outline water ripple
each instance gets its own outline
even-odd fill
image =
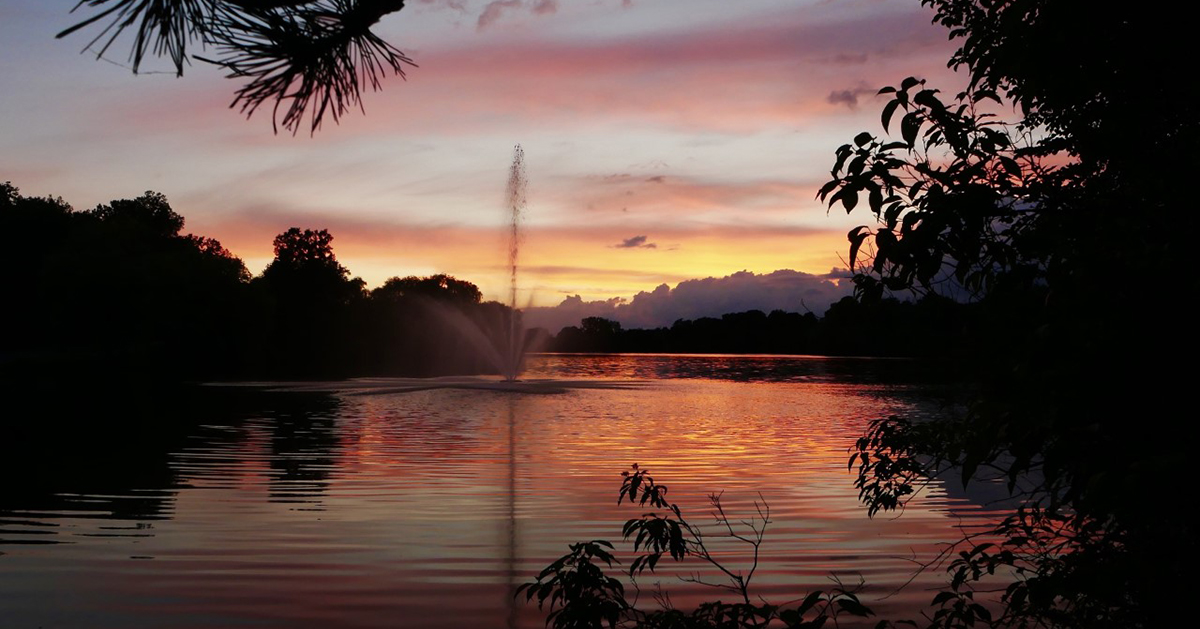
[[[830,585],[831,574],[848,582],[866,581],[866,594],[882,612],[909,611],[929,598],[927,587],[940,577],[929,573],[898,594],[887,596],[913,575],[914,562],[996,513],[947,487],[932,486],[898,518],[866,518],[846,469],[847,449],[871,418],[893,413],[932,412],[919,402],[921,387],[905,377],[887,377],[888,363],[854,364],[823,359],[612,357],[545,356],[534,360],[534,379],[565,378],[571,385],[503,391],[453,378],[427,386],[378,380],[304,386],[307,393],[278,394],[238,416],[206,419],[161,453],[143,452],[147,472],[106,479],[101,468],[63,476],[60,486],[0,498],[0,607],[15,626],[198,628],[242,624],[270,627],[542,627],[540,613],[511,599],[511,589],[566,551],[567,543],[588,539],[618,539],[622,523],[642,510],[615,504],[622,470],[634,461],[651,470],[695,523],[712,523],[708,495],[721,491],[723,506],[736,517],[752,517],[756,500],[769,504],[771,521],[754,587],[760,595],[782,602]],[[682,606],[713,596],[713,591],[679,581],[680,576],[718,577],[702,565],[667,566],[641,587],[660,582]],[[713,552],[737,567],[749,567],[745,549],[708,527]]]

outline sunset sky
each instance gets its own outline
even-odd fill
[[[573,303],[612,300],[697,278],[725,278],[708,286],[733,291],[794,294],[842,264],[848,228],[871,221],[868,214],[827,213],[813,195],[828,176],[834,150],[861,130],[879,130],[877,88],[915,74],[953,94],[963,82],[944,67],[953,46],[917,0],[410,0],[408,8],[385,18],[374,30],[417,61],[406,81],[394,77],[364,99],[365,115],[355,112],[338,125],[328,122],[315,136],[272,134],[269,110],[248,119],[228,107],[238,83],[197,61],[178,79],[157,59],[137,77],[127,69],[128,37],[109,50],[108,62],[80,52],[95,30],[56,40],[53,35],[81,18],[68,13],[75,0],[6,0],[0,11],[0,181],[11,180],[26,195],[61,195],[78,209],[152,190],[164,193],[188,222],[184,230],[217,238],[257,272],[271,259],[271,238],[289,227],[328,228],[339,260],[373,287],[394,275],[446,273],[478,283],[487,298],[500,299],[504,290],[504,188],[515,143],[525,147],[529,201],[521,259],[523,302],[550,307],[578,294]]]

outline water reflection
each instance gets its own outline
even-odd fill
[[[153,522],[170,518],[179,480],[169,463],[169,452],[177,443],[177,435],[163,432],[129,435],[80,427],[78,438],[69,435],[70,430],[103,417],[94,413],[79,416],[73,412],[67,415],[51,414],[39,416],[18,435],[12,434],[13,425],[7,425],[0,460],[0,547],[22,544],[54,544],[79,542],[79,537],[144,537],[153,533]]]
[[[540,354],[525,375],[536,377],[563,378],[662,379],[697,378],[727,380],[742,382],[795,382],[856,384],[909,383],[931,384],[942,379],[944,370],[934,362],[890,358],[851,358],[814,356],[738,355],[615,354]]]
[[[518,415],[517,411],[518,397],[509,395],[507,399],[508,457],[508,544],[506,560],[506,577],[509,587],[504,601],[508,609],[505,626],[511,629],[518,626],[519,603],[516,594],[517,587],[526,578],[518,570],[519,549],[518,544],[519,536],[517,514],[517,479],[518,475],[517,462],[518,434],[517,427]]]
[[[267,459],[271,473],[269,477],[270,497],[271,502],[297,505],[293,508],[323,510],[320,499],[335,468],[341,445],[341,436],[337,430],[337,418],[341,405],[339,399],[322,396],[304,396],[292,400],[284,396],[280,399],[298,403],[277,410],[271,419],[270,453]]]
[[[579,389],[552,396],[446,389],[387,395],[246,394],[245,400],[192,401],[152,410],[142,430],[131,440],[128,422],[89,432],[76,420],[7,442],[3,465],[0,526],[0,608],[15,626],[204,627],[249,624],[273,627],[543,626],[537,609],[515,604],[511,590],[581,539],[618,539],[622,522],[637,513],[615,503],[620,471],[636,460],[671,485],[675,501],[703,521],[707,492],[725,490],[725,504],[736,513],[761,492],[773,509],[757,593],[778,601],[826,584],[829,572],[864,575],[870,596],[881,596],[909,577],[911,555],[953,537],[963,518],[988,511],[935,485],[898,520],[868,520],[859,506],[845,468],[846,448],[870,417],[913,408],[918,390],[898,361],[850,375],[854,362],[686,357],[673,366],[667,357],[543,357],[531,361],[533,376],[648,378],[663,374],[688,375],[640,389]],[[683,606],[713,593],[677,583],[670,569],[658,576]],[[883,611],[928,601],[919,584],[877,606]],[[70,545],[28,544],[29,540],[72,541]],[[64,438],[81,430],[83,441]]]

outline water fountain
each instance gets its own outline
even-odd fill
[[[524,358],[528,348],[523,327],[520,322],[517,306],[518,286],[518,263],[521,237],[520,224],[526,205],[526,185],[523,148],[518,144],[514,149],[506,190],[507,234],[507,269],[509,277],[507,312],[495,312],[495,318],[485,324],[471,318],[458,307],[430,299],[418,302],[448,328],[449,333],[467,342],[477,358],[481,358],[506,383],[516,382],[524,368]]]
[[[243,383],[253,386],[267,386],[276,390],[325,392],[361,395],[400,393],[432,389],[477,389],[531,393],[560,393],[572,389],[617,388],[639,388],[645,385],[643,381],[519,379],[524,367],[527,346],[525,330],[521,325],[517,307],[519,255],[522,236],[520,226],[526,207],[526,180],[523,148],[519,144],[515,146],[506,188],[507,233],[508,309],[506,319],[487,329],[456,308],[428,300],[424,305],[435,313],[440,320],[464,340],[488,363],[499,379],[470,376],[456,376],[432,378],[396,378],[392,377],[362,378],[331,382],[283,383]]]
[[[526,184],[523,148],[518,143],[515,147],[507,185],[507,198],[510,215],[508,253],[508,268],[510,273],[508,337],[504,354],[505,362],[500,371],[505,381],[514,381],[522,370],[525,351],[525,335],[517,315],[517,275],[520,240],[519,225],[526,206]]]

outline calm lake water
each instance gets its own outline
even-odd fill
[[[0,495],[0,627],[9,628],[390,627],[542,627],[544,614],[512,597],[512,587],[529,579],[578,540],[619,540],[622,523],[643,510],[616,503],[621,471],[634,461],[652,472],[693,522],[711,523],[707,494],[718,491],[734,517],[750,517],[758,494],[770,506],[770,522],[753,590],[776,603],[830,586],[830,574],[850,584],[865,580],[864,600],[884,614],[908,614],[929,600],[941,574],[925,574],[895,595],[893,591],[913,575],[913,562],[993,515],[970,498],[934,484],[899,516],[866,517],[846,468],[847,450],[870,419],[894,413],[925,414],[937,409],[913,363],[902,361],[776,357],[565,356],[533,356],[527,376],[579,380],[645,380],[633,389],[585,388],[552,395],[445,389],[382,395],[273,393],[171,409],[140,409],[161,425],[178,426],[153,436],[111,435],[81,444],[51,430],[35,443],[7,445],[26,457],[5,469]],[[682,607],[721,594],[677,579],[701,566],[668,566],[640,580],[647,591],[658,580]],[[746,557],[711,530],[716,548],[735,566],[746,568]]]

